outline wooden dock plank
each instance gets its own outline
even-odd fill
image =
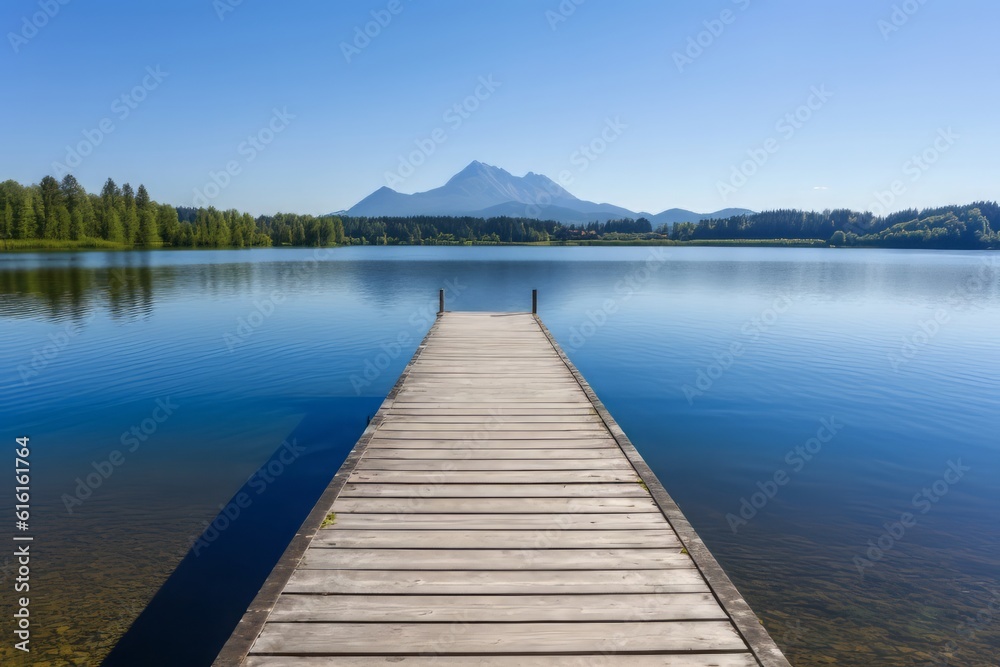
[[[450,460],[431,460],[368,458],[362,460],[357,469],[361,471],[434,471],[444,470],[455,471],[494,471],[498,472],[511,471],[589,471],[596,470],[603,471],[624,470],[633,471],[632,467],[626,459],[564,459],[556,458],[540,459],[536,458],[508,459],[465,459],[457,457]]]
[[[473,498],[479,497],[488,498],[561,498],[584,497],[619,498],[649,498],[648,493],[638,484],[621,483],[537,484],[525,485],[481,484],[442,484],[424,485],[402,484],[346,484],[341,494],[341,499],[354,498],[445,498],[450,497]]]
[[[287,595],[280,598],[272,614],[272,620],[279,622],[450,622],[470,623],[487,622],[614,621],[629,617],[637,621],[726,620],[726,615],[712,596],[706,593],[679,593],[675,594],[508,595],[399,596],[387,595]]]
[[[591,651],[600,652],[617,645],[624,652],[686,652],[713,650],[745,650],[745,645],[731,624],[727,621],[628,622],[608,623],[469,623],[457,628],[449,624],[407,623],[368,624],[364,623],[269,623],[258,640],[256,652],[270,654],[364,654],[395,655],[453,653],[474,654],[516,653],[521,654],[540,654]]]
[[[677,569],[695,568],[691,560],[678,550],[648,549],[611,549],[597,550],[575,549],[472,549],[460,550],[438,549],[384,549],[380,550],[337,548],[333,549],[309,549],[299,566],[301,570],[404,570],[488,570],[521,569],[544,570]]]
[[[510,570],[498,571],[460,570],[443,571],[399,570],[314,570],[296,569],[285,588],[285,593],[340,594],[420,594],[435,595],[458,594],[514,594],[518,595],[602,593],[609,594],[644,593],[703,593],[711,590],[694,568],[661,570],[595,570],[561,571]]]
[[[521,497],[491,498],[370,498],[342,498],[338,504],[338,511],[344,513],[367,513],[476,514],[503,513],[532,514],[575,513],[641,513],[645,512],[660,513],[658,508],[650,497],[640,498],[601,497],[553,498]]]
[[[355,448],[215,663],[216,667],[328,667],[403,663],[417,667],[618,665],[634,667],[790,667],[712,559],[617,425],[535,316],[521,313],[445,313],[437,321]]]
[[[330,529],[383,529],[387,530],[428,529],[448,530],[485,528],[510,530],[539,529],[550,530],[639,529],[662,529],[669,525],[662,515],[654,512],[632,513],[620,513],[514,514],[481,513],[477,514],[429,514],[425,515],[398,513],[389,514],[375,513],[362,514],[337,512],[335,522]]]
[[[623,455],[605,447],[572,449],[564,448],[556,449],[534,448],[530,449],[520,448],[482,448],[455,447],[443,448],[404,448],[378,447],[367,452],[366,459],[416,460],[483,459],[492,460],[513,459],[517,460],[534,459],[538,460],[565,458],[576,460],[587,459],[628,461]]]
[[[436,530],[432,529],[418,530],[334,530],[324,529],[317,533],[312,544],[313,548],[366,548],[371,549],[396,548],[455,549],[492,548],[515,549],[620,548],[681,549],[682,545],[676,534],[666,525],[658,529],[641,529],[560,530],[556,531],[532,529],[510,530]]]
[[[574,438],[562,440],[548,439],[544,440],[528,439],[477,439],[472,441],[438,438],[434,439],[422,438],[408,438],[404,439],[378,436],[370,439],[367,450],[373,450],[381,447],[427,449],[435,448],[446,449],[555,449],[578,449],[591,448],[609,451],[615,440],[607,438]]]
[[[397,483],[453,483],[486,484],[493,483],[516,484],[550,483],[561,484],[583,482],[623,482],[638,483],[640,480],[633,470],[593,470],[589,471],[567,470],[543,471],[469,471],[456,470],[426,471],[355,471],[349,476],[349,481],[354,483],[369,482]]]
[[[425,656],[408,656],[403,659],[378,656],[342,656],[332,657],[310,656],[251,656],[244,665],[248,667],[386,667],[391,664],[403,667],[759,667],[759,663],[750,652],[740,653],[697,655],[690,654],[658,655],[622,654],[605,651],[597,654],[577,654],[570,656],[547,655],[539,656],[519,655],[499,656],[449,656],[445,655]]]

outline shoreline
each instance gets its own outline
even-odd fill
[[[836,246],[819,239],[728,239],[685,241],[675,241],[667,239],[626,240],[594,240],[531,242],[467,242],[411,244],[404,243],[384,244],[348,244],[317,246],[293,245],[242,247],[228,246],[222,247],[136,246],[107,242],[95,243],[91,240],[80,242],[49,242],[12,248],[0,244],[0,254],[79,252],[133,252],[168,251],[268,250],[273,249],[334,249],[358,247],[579,247],[643,247],[647,246],[686,247],[820,248],[842,250],[869,249],[894,250],[924,250],[996,252],[998,248],[906,247],[874,245]]]

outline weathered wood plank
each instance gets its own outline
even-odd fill
[[[522,440],[526,439],[537,440],[569,440],[599,438],[605,435],[604,431],[593,430],[556,431],[539,430],[491,430],[487,429],[477,430],[449,430],[445,429],[429,430],[379,430],[383,438],[412,439],[447,439],[472,441],[487,440]]]
[[[518,417],[527,416],[552,416],[563,417],[596,415],[595,411],[590,407],[554,408],[520,407],[514,406],[498,407],[492,404],[484,404],[480,407],[451,408],[405,407],[401,404],[387,412],[387,417],[400,418],[418,416],[426,418],[472,417],[476,418],[489,417],[499,414],[506,416]]]
[[[365,457],[357,466],[357,471],[437,471],[441,470],[456,471],[539,471],[620,470],[635,471],[626,459],[522,459],[518,460],[508,459],[463,459],[457,456],[450,460],[420,460],[410,459],[398,460]]]
[[[587,513],[565,514],[440,514],[418,515],[392,514],[362,514],[337,512],[334,529],[394,529],[398,530],[415,529],[503,529],[507,530],[538,529],[550,530],[641,529],[663,529],[670,526],[660,513]]]
[[[532,439],[505,439],[501,440],[477,439],[472,441],[457,439],[434,439],[414,438],[400,439],[389,437],[373,437],[369,444],[369,450],[383,447],[396,448],[410,448],[423,449],[438,448],[451,450],[479,448],[486,449],[572,449],[594,448],[605,449],[612,447],[614,441],[607,438],[551,439],[540,440]]]
[[[355,470],[348,479],[348,483],[408,483],[412,484],[437,483],[452,483],[485,484],[493,483],[514,484],[549,483],[561,484],[587,482],[599,482],[606,483],[623,482],[636,483],[640,481],[633,470],[601,470],[581,471],[567,470],[557,471],[462,471],[458,470],[446,471],[403,471]]]
[[[596,622],[583,625],[576,623],[469,623],[457,628],[447,624],[409,623],[361,624],[349,623],[269,623],[255,645],[255,653],[284,654],[370,654],[389,655],[412,654],[436,654],[557,653],[587,651],[600,652],[614,648],[623,653],[658,651],[740,650],[746,647],[729,621],[686,621],[666,622],[650,621],[611,623]]]
[[[695,569],[641,570],[616,570],[586,570],[562,572],[524,570],[492,571],[476,571],[344,570],[295,570],[284,591],[292,593],[335,594],[417,594],[430,595],[463,594],[467,595],[504,594],[531,595],[597,593],[613,594],[634,593],[709,593],[707,585]]]
[[[613,460],[627,461],[623,454],[607,447],[586,449],[587,448],[574,449],[514,448],[482,447],[474,448],[460,447],[438,448],[402,448],[380,447],[366,451],[366,459],[416,460],[487,459],[493,460],[510,459],[524,460],[529,459],[550,459],[565,458],[577,460],[586,459]]]
[[[648,494],[640,485],[633,483],[580,483],[576,484],[539,484],[517,485],[489,484],[346,484],[339,498],[529,498],[568,498],[581,497],[620,498],[649,498]]]
[[[419,595],[396,596],[350,595],[287,595],[280,598],[270,618],[276,622],[454,622],[461,623],[496,622],[642,621],[726,620],[725,614],[711,595],[704,593],[681,593],[675,594],[592,595],[480,595],[427,596]]]
[[[554,655],[462,656],[437,655],[433,656],[407,656],[402,659],[398,658],[351,656],[324,657],[316,656],[271,656],[253,655],[245,662],[246,667],[383,667],[396,664],[406,667],[759,667],[759,663],[750,652],[700,655],[687,654],[641,655],[606,652],[565,656]]]
[[[357,498],[341,497],[334,505],[334,510],[340,513],[467,514],[509,513],[520,514],[584,513],[627,513],[660,512],[651,498],[617,498],[609,497],[587,498],[543,498],[521,497],[472,498]]]
[[[317,531],[312,548],[366,548],[370,549],[401,548],[465,549],[476,548],[537,549],[604,548],[644,548],[681,549],[681,542],[669,527],[662,525],[660,529],[598,530],[366,530],[325,529]]]
[[[399,437],[398,433],[415,433],[428,437],[433,437],[437,434],[442,434],[446,437],[462,437],[465,433],[481,439],[502,436],[506,438],[535,438],[560,436],[560,438],[579,437],[601,437],[607,432],[596,422],[583,422],[565,426],[559,423],[525,423],[503,420],[498,421],[493,417],[488,417],[477,423],[409,423],[397,418],[390,418],[376,432],[385,437]]]
[[[595,413],[560,415],[549,414],[543,415],[517,415],[508,413],[502,410],[498,410],[488,414],[466,415],[456,414],[452,415],[426,414],[427,412],[403,416],[391,411],[385,426],[403,422],[410,424],[473,424],[477,425],[493,423],[489,420],[496,420],[505,425],[513,424],[524,425],[557,425],[552,428],[557,428],[563,425],[577,425],[582,424],[603,426],[603,423]]]
[[[300,570],[439,570],[447,571],[462,570],[574,570],[617,569],[640,570],[669,569],[693,569],[694,565],[689,558],[678,550],[638,549],[610,549],[598,550],[576,549],[384,549],[380,550],[337,548],[333,549],[309,549],[299,566]]]

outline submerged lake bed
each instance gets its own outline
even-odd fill
[[[0,415],[8,441],[29,434],[32,444],[32,502],[38,559],[33,561],[32,658],[0,647],[3,664],[98,664],[168,581],[124,643],[139,647],[155,623],[193,624],[186,646],[158,648],[153,664],[207,664],[431,326],[441,289],[449,310],[526,311],[537,288],[541,318],[626,432],[795,665],[995,665],[1000,646],[1000,536],[995,519],[1000,503],[1000,258],[989,252],[741,248],[568,248],[479,246],[11,254],[0,256]]]

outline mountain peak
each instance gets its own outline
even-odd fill
[[[635,219],[641,215],[624,208],[604,203],[596,203],[579,199],[545,175],[531,172],[520,178],[501,168],[474,159],[441,187],[409,195],[400,193],[386,186],[381,187],[349,210],[348,215],[369,217],[430,215],[483,217],[504,216],[550,219],[569,224],[581,224],[593,221],[626,218]],[[663,222],[698,220],[706,216],[684,211],[665,211]],[[656,215],[652,222],[659,222]]]
[[[483,177],[502,178],[513,178],[512,175],[501,168],[481,162],[477,160],[473,160],[464,168],[449,179],[448,184],[454,183],[466,179]]]

